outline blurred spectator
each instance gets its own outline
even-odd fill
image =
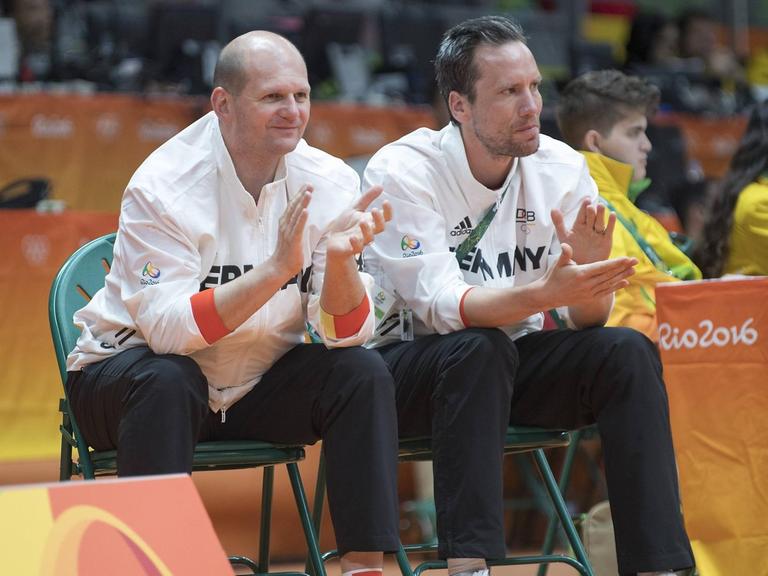
[[[718,43],[718,24],[707,12],[696,9],[688,9],[681,14],[676,24],[660,14],[649,12],[640,13],[635,17],[626,46],[626,58],[624,68],[628,73],[643,76],[661,89],[661,109],[713,115],[732,115],[752,102],[751,92],[746,80],[744,69],[733,52]]]
[[[718,24],[708,12],[698,9],[688,9],[683,12],[678,19],[679,36],[679,51],[681,57],[688,60],[690,65],[697,67],[707,75],[717,79],[724,83],[735,82],[744,83],[746,78],[744,69],[733,52],[718,43],[717,32]]]
[[[717,185],[717,179],[703,177],[693,180],[688,179],[674,189],[670,197],[671,204],[680,224],[679,228],[670,228],[677,232],[682,231],[685,238],[680,238],[687,254],[691,254],[702,237],[705,221],[708,201],[713,195],[713,191]],[[654,214],[654,216],[661,219],[658,215]]]
[[[626,46],[625,68],[630,71],[637,67],[675,65],[678,61],[678,50],[679,36],[676,24],[659,13],[651,12],[641,12],[636,15],[632,22],[630,33]]]
[[[733,158],[728,172],[717,190],[707,216],[703,237],[696,255],[705,277],[713,278],[732,273],[752,275],[768,275],[768,100],[756,106],[750,116],[746,131]]]
[[[53,17],[53,11],[49,0],[7,0],[6,7],[7,13],[15,19],[18,37],[21,48],[19,74],[21,81],[34,81],[47,79],[50,72],[51,64]]]

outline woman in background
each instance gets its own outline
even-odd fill
[[[768,101],[756,105],[750,116],[746,131],[732,160],[729,170],[718,189],[711,206],[695,259],[706,278],[715,278],[727,274],[768,275]]]
[[[679,43],[679,35],[676,23],[659,13],[653,12],[640,12],[633,19],[628,40],[625,47],[626,54],[624,67],[628,74],[641,74],[649,69],[669,68],[679,68],[680,64],[677,48]]]

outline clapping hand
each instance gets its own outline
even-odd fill
[[[392,219],[392,207],[386,200],[381,207],[368,210],[369,205],[381,194],[382,190],[381,186],[374,186],[366,192],[349,208],[344,211],[330,224],[328,229],[327,254],[329,258],[338,257],[354,256],[362,251],[366,245],[373,241],[375,235],[384,230],[386,222]]]
[[[278,238],[274,256],[276,263],[286,272],[288,277],[295,276],[303,267],[303,234],[308,218],[308,212],[307,208],[312,198],[313,188],[309,185],[303,185],[298,192],[289,202],[279,220]]]
[[[551,307],[568,306],[581,306],[594,304],[596,300],[609,295],[629,285],[628,278],[634,274],[634,267],[638,262],[636,258],[624,257],[600,260],[582,265],[577,264],[573,259],[573,253],[569,244],[563,243],[561,247],[561,253],[556,263],[550,267],[540,280],[546,295],[546,300]]]
[[[606,208],[603,204],[594,204],[588,199],[584,199],[571,230],[567,230],[561,210],[555,209],[550,212],[560,242],[568,244],[572,249],[572,259],[579,264],[587,264],[604,260],[609,257],[612,245],[612,237],[616,221],[616,215],[611,212],[608,217],[607,225],[605,216]]]

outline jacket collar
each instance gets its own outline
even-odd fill
[[[620,162],[598,153],[586,151],[581,151],[586,159],[590,174],[596,182],[602,194],[603,188],[599,183],[608,179],[612,180],[615,185],[611,188],[616,188],[622,195],[627,196],[633,173],[633,169],[631,165]]]
[[[232,190],[234,194],[245,201],[252,202],[252,195],[245,189],[237,174],[230,154],[227,149],[220,130],[219,124],[214,112],[208,113],[213,115],[211,125],[214,154],[219,171],[219,175],[226,190]],[[285,156],[283,156],[279,162],[273,182],[265,185],[265,188],[275,183],[283,181],[286,177],[287,169]]]

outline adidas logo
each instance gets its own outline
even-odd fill
[[[456,237],[456,236],[467,235],[471,233],[472,229],[472,225],[471,221],[467,215],[450,232],[450,235]]]

